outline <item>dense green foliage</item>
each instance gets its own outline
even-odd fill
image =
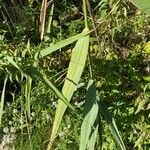
[[[41,8],[42,2],[38,0],[28,0],[2,1],[0,2],[0,72],[0,93],[1,97],[0,106],[0,149],[33,150],[47,149],[48,144],[52,149],[70,150],[70,148],[74,150],[95,149],[104,149],[108,150],[121,149],[129,149],[148,150],[150,146],[150,57],[150,22],[149,11],[142,11],[147,5],[141,5],[134,0],[133,3],[127,0],[120,1],[116,0],[91,0],[91,12],[90,5],[84,6],[84,2],[75,0],[69,1],[64,0],[60,1],[56,0],[48,2],[47,6],[43,40],[41,37],[41,30],[39,33]],[[50,138],[53,143],[50,145]]]

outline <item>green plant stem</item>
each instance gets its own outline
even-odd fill
[[[102,58],[103,51],[102,50],[100,47],[100,40],[98,35],[98,31],[96,27],[96,23],[94,17],[91,7],[91,5],[90,0],[87,0],[87,8],[89,12],[90,18],[91,16],[92,25],[94,29],[97,42],[100,55],[100,58]]]
[[[5,97],[5,93],[6,85],[8,77],[6,75],[4,82],[3,88],[1,96],[0,105],[0,128],[2,123],[3,110]]]
[[[87,15],[87,11],[86,0],[83,0],[83,10],[85,23],[85,27],[88,28],[88,22]]]
[[[88,55],[89,59],[89,70],[90,78],[93,79],[92,67],[91,60],[90,51]]]

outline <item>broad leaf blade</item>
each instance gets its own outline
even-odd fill
[[[88,144],[87,147],[88,150],[94,150],[95,148],[96,141],[98,132],[99,125],[98,123],[97,125],[98,121],[94,127],[94,130],[93,130],[89,140],[87,144]],[[102,147],[102,145],[99,146]],[[101,148],[99,149],[101,150]]]
[[[73,94],[76,89],[84,68],[88,52],[89,44],[89,35],[83,37],[78,40],[72,53],[71,60],[69,66],[67,75],[62,91],[63,95],[67,98],[68,101],[70,101]],[[50,150],[53,142],[55,138],[59,127],[63,116],[65,111],[67,107],[63,102],[59,100],[56,110],[55,117],[54,121],[51,135],[49,144],[47,150]],[[83,35],[85,34],[90,30],[86,29],[85,29],[82,34]]]

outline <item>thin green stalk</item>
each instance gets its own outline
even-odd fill
[[[1,96],[0,105],[0,126],[1,128],[2,120],[3,112],[4,104],[5,96],[5,92],[7,80],[8,79],[6,75],[4,82],[3,88]]]
[[[21,147],[23,147],[23,139],[24,141],[23,137],[24,139],[23,128],[23,108],[24,110],[23,106],[23,102],[21,98],[21,117],[20,115],[21,121]]]
[[[52,29],[52,22],[54,10],[54,3],[52,3],[51,8],[49,13],[49,17],[47,29],[47,34],[45,36],[45,41],[49,41],[50,39],[51,29],[52,31],[51,27]]]
[[[26,112],[25,115],[27,127],[27,131],[29,140],[29,144],[30,150],[33,150],[32,141],[31,140],[31,136],[30,125],[27,118],[28,118]]]
[[[90,51],[88,55],[89,59],[89,70],[90,78],[93,79],[92,66],[91,60]]]
[[[83,0],[83,10],[85,23],[85,28],[88,28],[88,22],[87,15],[87,11],[86,0]]]

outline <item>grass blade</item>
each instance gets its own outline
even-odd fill
[[[35,77],[39,79],[39,81],[40,81],[51,89],[58,97],[58,99],[59,97],[61,101],[62,99],[62,103],[67,106],[75,112],[76,112],[76,111],[73,106],[69,103],[64,95],[50,82],[46,76],[41,74],[36,68],[30,66],[26,67],[24,65],[24,68],[26,68],[26,73],[32,77],[35,78]]]
[[[105,118],[108,124],[113,136],[114,137],[116,141],[119,145],[121,149],[122,150],[126,150],[125,146],[121,137],[118,130],[115,122],[114,119],[109,112],[108,109],[103,101],[100,101],[100,105],[99,105],[103,115],[104,115]],[[99,99],[98,96],[97,99]]]
[[[3,109],[4,105],[5,93],[6,85],[7,81],[7,77],[5,77],[3,88],[1,96],[0,109],[0,128],[1,126],[2,121]]]
[[[37,69],[31,66],[27,66],[27,67],[24,65],[23,64],[21,68],[16,62],[15,63],[11,57],[8,56],[6,57],[10,59],[8,59],[11,64],[19,70],[26,75],[30,76],[32,78],[38,78],[39,80],[40,81],[50,88],[58,97],[59,98],[63,101],[63,105],[65,103],[66,105],[76,113],[77,113],[73,106],[67,101],[66,97],[64,97],[64,95],[50,82],[47,77],[42,75]],[[25,62],[24,64],[26,64]]]
[[[28,76],[26,76],[26,82],[25,91],[26,105],[26,110],[29,121],[31,120],[31,116],[30,105],[30,98],[31,88],[32,82],[32,78]]]
[[[7,56],[6,57],[6,58],[10,64],[11,64],[21,72],[23,72],[21,68],[18,66],[16,62],[14,62],[14,61],[11,57]]]
[[[86,36],[81,38],[80,38],[77,42],[74,49],[73,50],[70,63],[69,66],[67,75],[62,91],[63,95],[67,98],[68,102],[70,101],[73,94],[76,89],[84,68],[88,52],[89,44],[89,35]],[[47,150],[50,150],[53,142],[55,138],[60,124],[65,111],[67,107],[63,102],[59,100],[59,102],[56,109],[55,117],[54,121],[51,135]],[[81,35],[88,33],[89,30],[86,27]]]
[[[52,24],[53,15],[54,9],[54,4],[53,2],[49,13],[49,17],[47,29],[45,37],[45,42],[49,41],[50,40],[50,36]]]
[[[79,150],[86,150],[88,148],[90,150],[94,150],[94,146],[95,144],[98,131],[98,108],[99,110],[98,104],[96,100],[96,88],[93,82],[93,80],[90,80],[88,84],[88,88],[87,93],[85,104],[84,111],[84,115],[85,115],[81,128],[80,143]]]
[[[41,58],[48,55],[49,54],[50,54],[55,51],[60,49],[74,42],[83,37],[84,37],[90,33],[92,31],[86,30],[88,31],[85,31],[77,35],[73,36],[69,38],[56,43],[56,44],[53,45],[40,51],[41,52],[37,52],[35,55],[35,58]]]

